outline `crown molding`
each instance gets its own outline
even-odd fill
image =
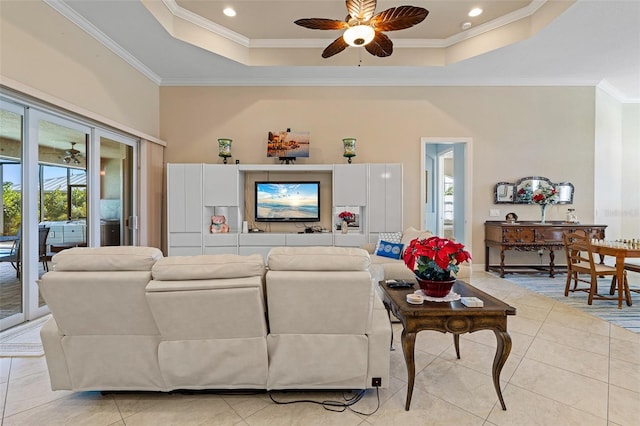
[[[141,62],[134,56],[105,34],[61,0],[44,0],[42,1],[65,17],[74,24],[86,32],[103,45],[153,82],[159,85],[161,84],[161,78],[149,68]]]
[[[630,98],[625,96],[614,86],[607,81],[608,80],[603,79],[595,86],[600,89],[621,103],[630,104],[640,104],[640,98]]]

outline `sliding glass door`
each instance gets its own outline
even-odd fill
[[[22,260],[22,234],[21,230],[22,218],[22,166],[24,131],[24,121],[25,107],[0,99],[0,179],[2,183],[0,190],[0,200],[2,211],[0,219],[0,330],[25,321],[24,307],[23,274],[20,273]]]
[[[28,102],[2,95],[0,99],[0,199],[3,214],[0,218],[0,331],[49,312],[45,302],[40,296],[36,282],[49,268],[52,256],[62,250],[79,246],[113,246],[137,244],[138,150],[139,140]]]
[[[136,200],[134,196],[137,185],[136,167],[137,159],[136,141],[114,133],[100,130],[96,132],[96,137],[99,142],[99,195],[99,224],[100,246],[135,245],[137,240],[137,211]]]
[[[64,249],[79,246],[87,246],[89,239],[89,226],[92,208],[88,203],[88,194],[91,189],[87,184],[88,156],[91,140],[91,127],[54,114],[29,108],[27,113],[28,145],[27,153],[29,170],[38,173],[26,173],[23,179],[25,183],[24,187],[32,190],[25,193],[25,215],[23,229],[25,240],[25,259],[24,266],[27,314],[27,319],[38,317],[48,311],[45,301],[40,297],[36,281],[48,268],[51,256]]]

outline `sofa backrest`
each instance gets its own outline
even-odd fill
[[[269,270],[266,275],[266,288],[270,330],[271,334],[364,334],[371,319],[374,293],[374,288],[369,271],[370,261],[369,254],[364,250],[356,248],[326,247],[278,247],[271,250],[268,257]]]
[[[162,335],[165,340],[223,339],[264,337],[267,333],[264,296],[264,281],[265,267],[263,257],[257,254],[248,256],[221,254],[223,255],[172,256],[161,259],[152,268],[153,279],[147,287],[147,299]]]
[[[129,246],[123,247],[73,248],[56,254],[52,260],[52,271],[45,274],[38,282],[39,288],[55,319],[61,332],[66,335],[92,335],[99,334],[122,335],[157,335],[158,330],[145,298],[145,288],[151,279],[151,268],[156,261],[162,258],[162,253],[158,248]]]

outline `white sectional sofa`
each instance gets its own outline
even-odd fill
[[[375,292],[375,284],[368,271],[370,259],[366,251],[354,248],[315,247],[275,248],[270,252],[268,273],[261,256],[216,255],[164,257],[158,249],[143,247],[71,248],[54,255],[52,272],[47,272],[37,284],[53,315],[40,331],[53,390],[141,390],[168,391],[176,389],[362,389],[372,387],[372,378],[380,378],[383,388],[389,383],[389,346],[391,330],[387,314]]]

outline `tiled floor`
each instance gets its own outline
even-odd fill
[[[190,395],[146,393],[121,393],[102,395],[97,392],[51,392],[44,358],[0,358],[0,401],[4,425],[223,425],[518,425],[638,425],[640,400],[640,335],[615,326],[502,280],[480,272],[474,272],[471,283],[518,308],[517,316],[509,318],[509,331],[513,340],[513,349],[502,373],[502,385],[507,411],[500,410],[490,374],[496,339],[490,331],[461,336],[462,359],[456,361],[451,336],[433,332],[423,332],[418,335],[416,357],[417,378],[410,412],[405,412],[406,373],[401,349],[391,353],[391,381],[388,388],[380,391],[380,408],[370,416],[347,411],[340,413],[326,411],[321,406],[309,404],[275,405],[266,394],[227,396],[206,394]],[[339,398],[340,394],[315,392],[291,395],[275,394],[278,399],[304,398],[317,400]],[[375,411],[377,401],[375,391],[368,391],[364,399],[352,408],[362,413]],[[396,345],[399,349],[400,324],[395,324]]]

